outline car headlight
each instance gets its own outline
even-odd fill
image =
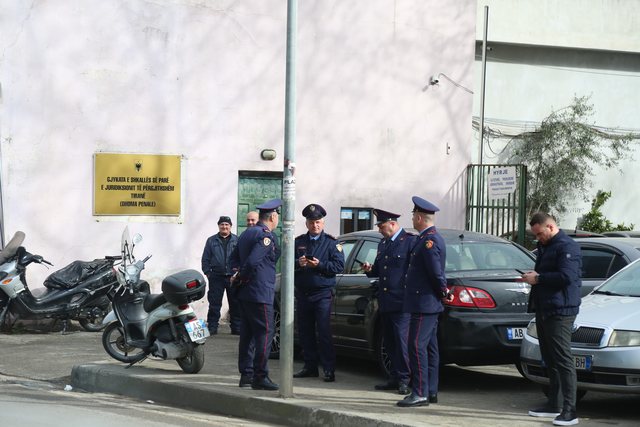
[[[526,334],[530,336],[537,339],[538,337],[536,324],[535,320],[531,320],[528,325],[527,327]]]
[[[634,331],[614,330],[609,340],[608,346],[613,347],[619,347],[640,346],[640,332]]]

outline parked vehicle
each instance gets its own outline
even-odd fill
[[[640,238],[640,231],[635,231],[631,230],[633,231],[617,231],[605,232],[601,233],[605,236],[610,237],[631,237]]]
[[[592,293],[584,298],[573,328],[571,349],[575,362],[577,373],[577,384],[579,398],[588,390],[628,393],[640,393],[640,261],[636,260],[610,278]],[[528,379],[544,386],[548,385],[548,373],[541,356],[537,337],[536,324],[533,320],[529,325],[521,349],[521,368]]]
[[[151,255],[141,260],[136,260],[133,254],[134,246],[143,239],[138,233],[132,240],[126,227],[122,239],[122,263],[118,266],[116,275],[119,284],[113,299],[113,310],[104,320],[106,327],[103,333],[102,342],[107,353],[116,360],[126,363],[133,364],[152,356],[167,360],[175,360],[185,373],[198,373],[204,365],[204,344],[209,333],[204,321],[198,318],[189,303],[201,299],[205,293],[205,282],[203,277],[197,270],[185,270],[166,277],[162,282],[162,294],[149,294],[149,284],[139,277]]]
[[[516,280],[522,275],[516,270],[529,270],[534,268],[534,257],[530,252],[516,244],[501,238],[462,230],[439,229],[447,244],[446,273],[449,288],[454,295],[454,301],[446,305],[439,322],[440,351],[442,363],[455,363],[461,365],[517,364],[519,357],[519,347],[527,325],[533,316],[527,312],[528,297],[531,286]],[[332,312],[332,330],[337,353],[377,360],[384,372],[388,372],[389,366],[382,334],[375,291],[377,286],[374,279],[368,278],[361,269],[364,262],[374,263],[381,235],[373,230],[346,234],[339,237],[345,256],[345,272],[337,276],[337,283]],[[275,306],[277,332],[272,351],[276,356],[279,351],[279,296],[277,296]]]
[[[640,257],[640,238],[574,238],[581,248],[582,260],[582,282],[581,295],[584,297],[600,285],[608,278],[612,276],[618,271]]]
[[[109,256],[89,262],[75,261],[64,268],[51,274],[45,281],[45,289],[43,293],[33,294],[26,283],[26,268],[32,263],[53,265],[40,255],[30,254],[22,245],[26,235],[19,230],[0,253],[0,327],[4,323],[8,312],[21,319],[43,319],[47,318],[63,320],[63,332],[67,329],[67,320],[77,320],[86,331],[99,331],[103,329],[102,320],[110,310],[110,298],[118,284],[112,268],[118,257]]]

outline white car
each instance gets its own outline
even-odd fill
[[[574,357],[577,374],[579,398],[588,390],[640,394],[640,261],[635,261],[614,275],[582,300],[580,311],[574,324],[572,336],[572,353]],[[521,347],[520,357],[522,370],[527,378],[544,386],[548,385],[548,373],[541,357],[535,319],[528,326]]]

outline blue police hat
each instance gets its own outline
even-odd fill
[[[256,208],[260,211],[261,215],[263,213],[267,213],[275,211],[282,205],[282,200],[280,199],[272,199],[260,205],[256,206]]]
[[[395,221],[401,216],[398,214],[386,211],[379,209],[373,209],[373,212],[377,219],[377,221],[375,225],[379,225],[383,223],[391,220]]]
[[[302,214],[304,217],[310,220],[315,220],[320,219],[326,216],[326,211],[323,207],[318,204],[309,204],[303,209]]]
[[[430,202],[424,199],[417,196],[412,196],[412,202],[414,203],[414,207],[413,212],[424,212],[429,214],[433,214],[440,210],[437,206]]]

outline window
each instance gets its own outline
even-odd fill
[[[343,234],[363,230],[371,230],[373,225],[372,220],[372,209],[368,208],[341,208],[340,221],[340,234]]]
[[[350,274],[356,274],[365,273],[361,266],[366,262],[373,265],[377,254],[378,242],[368,241],[363,241],[363,242],[355,257],[350,269],[348,272]]]
[[[586,248],[582,248],[582,279],[603,279],[608,277],[609,268],[612,263],[615,254],[605,250]]]

